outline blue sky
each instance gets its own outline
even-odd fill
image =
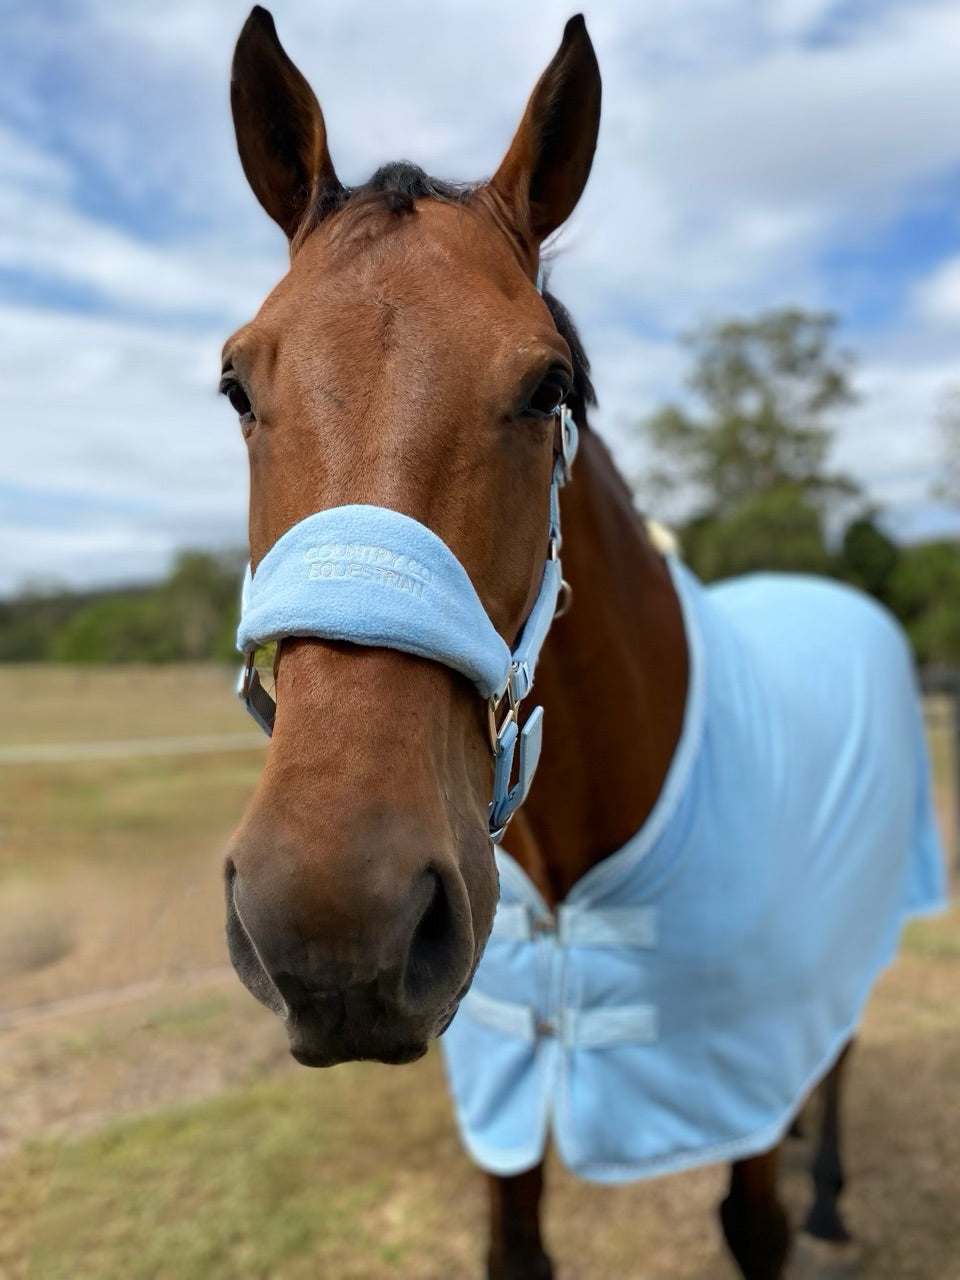
[[[937,470],[936,411],[947,388],[960,382],[960,91],[960,0],[665,0],[658,4],[602,0],[584,6],[604,77],[604,119],[591,185],[558,246],[552,284],[581,322],[602,402],[595,421],[632,475],[642,475],[647,457],[631,424],[682,388],[684,365],[674,336],[703,318],[791,303],[839,311],[844,342],[858,351],[858,408],[838,418],[835,464],[852,471],[902,532],[915,536],[954,521],[926,497]],[[285,268],[285,242],[248,192],[235,154],[227,91],[232,46],[249,6],[232,0],[47,0],[0,0],[5,75],[0,81],[0,373],[7,409],[0,486],[0,593],[31,583],[100,583],[148,578],[164,571],[177,547],[238,545],[244,539],[246,484],[243,444],[230,411],[215,395],[221,340],[250,315]],[[557,45],[570,2],[506,0],[276,0],[273,9],[284,44],[318,90],[341,178],[359,182],[386,158],[409,157],[442,177],[477,178],[496,168],[537,76]],[[682,513],[682,493],[665,516]]]

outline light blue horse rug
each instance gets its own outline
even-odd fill
[[[690,652],[690,684],[681,737],[656,807],[629,844],[586,873],[554,915],[508,853],[497,852],[502,893],[493,931],[473,984],[443,1042],[460,1128],[469,1154],[483,1169],[506,1176],[538,1163],[550,1135],[567,1167],[599,1183],[625,1181],[753,1154],[776,1145],[809,1092],[855,1031],[874,980],[893,958],[904,918],[944,906],[944,864],[931,803],[928,771],[910,655],[899,629],[878,605],[848,588],[812,578],[758,574],[704,589],[684,567],[671,560]]]

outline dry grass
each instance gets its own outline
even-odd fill
[[[0,705],[5,710],[0,722],[0,745],[31,743],[108,740],[157,735],[228,732],[249,728],[251,723],[233,695],[236,671],[228,666],[188,665],[168,667],[128,665],[116,668],[15,664],[0,666]]]
[[[231,980],[189,993],[177,988],[178,974],[223,962],[219,864],[221,850],[261,766],[255,754],[10,769],[0,779],[0,951],[12,938],[11,961],[0,978],[0,1009],[167,973],[172,985],[149,998],[91,1017],[61,1017],[0,1036],[0,1279],[15,1280],[298,1280],[325,1275],[342,1280],[480,1280],[485,1204],[482,1182],[459,1149],[436,1055],[405,1069],[359,1065],[308,1073],[290,1061],[280,1026]],[[866,1248],[861,1280],[960,1280],[960,916],[911,927],[902,960],[879,986],[852,1067],[848,1114],[849,1218]],[[725,1175],[717,1168],[617,1190],[589,1187],[552,1166],[546,1228],[562,1280],[718,1280],[729,1275],[713,1217]],[[238,727],[222,672],[27,672],[28,696],[4,731],[9,742],[145,736],[184,731],[172,692],[190,686],[198,733]],[[788,1152],[785,1184],[795,1213],[806,1202],[805,1149]],[[939,730],[933,755],[940,782],[950,776],[949,737]],[[96,735],[85,721],[104,701]],[[940,813],[952,822],[952,802],[943,794]],[[88,704],[73,705],[73,681]]]
[[[3,911],[0,917],[0,982],[21,974],[46,969],[65,957],[73,950],[76,941],[73,923],[67,910],[62,906],[52,905],[39,885],[14,880],[5,886],[3,897]]]
[[[262,750],[248,752],[33,766],[8,765],[0,773],[0,973],[0,1011],[28,1004],[226,963],[222,939],[220,866],[225,843],[262,768]],[[121,739],[237,730],[246,719],[232,695],[229,674],[218,668],[49,669],[0,667],[0,704],[11,709],[0,728],[7,742],[31,742]]]

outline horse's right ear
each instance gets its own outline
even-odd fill
[[[335,196],[341,189],[328,152],[325,126],[320,106],[310,86],[281,47],[271,13],[255,5],[241,31],[234,54],[231,81],[231,104],[241,163],[251,187],[265,210],[292,240],[310,203],[322,206],[325,197]]]

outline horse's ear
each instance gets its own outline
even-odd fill
[[[506,155],[490,184],[506,205],[516,228],[540,243],[567,219],[583,192],[592,164],[600,120],[601,80],[597,61],[582,14],[568,20],[560,47],[534,89],[517,132]]]
[[[231,103],[241,163],[251,187],[265,210],[292,239],[310,203],[322,203],[324,196],[332,196],[341,189],[328,152],[325,126],[320,106],[310,86],[282,48],[270,12],[255,5],[239,36],[234,55],[231,80]]]

